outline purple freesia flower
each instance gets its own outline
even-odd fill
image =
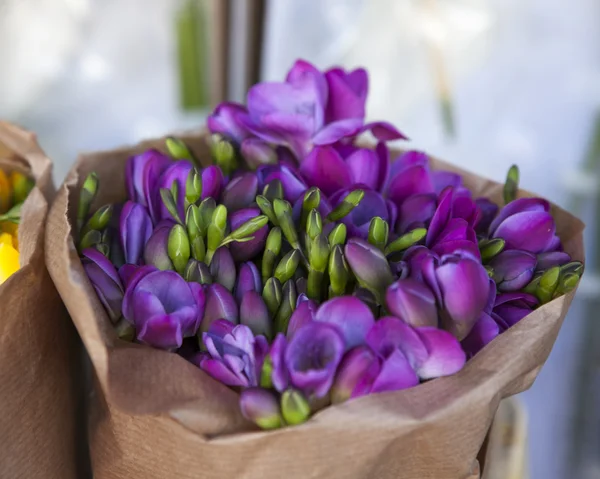
[[[259,190],[261,191],[266,185],[272,181],[279,180],[282,185],[284,193],[284,199],[292,203],[300,199],[308,188],[305,182],[299,175],[293,166],[280,161],[277,165],[267,165],[257,168],[256,175],[259,181]]]
[[[381,371],[382,359],[368,346],[362,345],[349,350],[345,355],[337,371],[335,379],[331,389],[331,397],[332,403],[339,403],[349,399],[363,396],[371,392],[373,384]],[[403,386],[400,381],[397,386]]]
[[[172,227],[175,223],[171,221],[165,220],[156,225],[151,235],[145,244],[143,256],[144,260],[147,265],[152,265],[161,270],[173,270],[174,268],[171,260],[168,254],[168,238]]]
[[[360,118],[364,120],[365,114],[365,107],[368,91],[368,73],[362,68],[356,69],[350,72],[346,72],[341,68],[332,68],[325,73],[329,93],[325,115],[325,120],[329,123],[341,120]]]
[[[298,298],[296,308],[291,315],[286,334],[288,339],[291,340],[295,333],[304,325],[315,320],[315,318],[318,306],[313,300],[308,299],[305,295],[301,294]]]
[[[496,297],[492,313],[492,315],[500,327],[502,332],[514,325],[526,316],[531,313],[538,303],[537,299],[532,295],[520,292],[512,293],[500,294]]]
[[[550,206],[547,201],[539,198],[521,198],[513,201],[504,207],[490,224],[489,233],[492,238],[502,238],[506,241],[505,250],[514,249],[524,250],[535,254],[560,249],[560,241],[556,235],[556,226],[550,211]]]
[[[385,200],[381,194],[373,190],[358,186],[354,186],[339,191],[331,197],[331,203],[333,208],[337,207],[343,200],[346,195],[352,191],[358,189],[363,189],[364,196],[360,203],[347,215],[341,220],[348,228],[348,237],[356,236],[365,239],[367,238],[370,224],[373,217],[378,216],[393,226],[397,214],[395,206],[390,202]]]
[[[358,298],[351,296],[340,296],[327,301],[319,306],[314,318],[315,321],[323,322],[335,325],[343,335],[346,350],[364,343],[367,334],[375,321],[373,314],[369,307]]]
[[[161,175],[173,162],[170,157],[154,149],[151,149],[137,155],[132,156],[127,160],[126,169],[125,181],[129,199],[146,207],[152,208],[152,199],[156,186]]]
[[[492,316],[492,311],[496,298],[496,283],[490,278],[488,289],[488,298],[485,306],[477,321],[467,336],[461,342],[463,349],[469,358],[473,356],[496,337],[501,333],[500,328],[497,322]]]
[[[242,105],[231,102],[223,102],[217,106],[214,112],[208,117],[207,122],[208,129],[215,134],[219,134],[229,139],[239,145],[245,138],[251,136],[244,124],[244,119],[248,113],[246,108]]]
[[[235,288],[235,296],[237,301],[240,302],[245,293],[249,291],[262,292],[262,279],[257,267],[253,262],[245,262],[240,265]]]
[[[124,293],[122,282],[116,269],[107,257],[95,249],[91,248],[87,248],[82,251],[84,269],[102,304],[105,308],[112,322],[115,323],[120,319],[122,312],[122,305]]]
[[[196,283],[188,283],[176,273],[172,271],[160,271],[150,265],[138,269],[130,280],[123,301],[123,316],[135,326],[138,341],[158,348],[172,350],[182,346],[183,338],[195,335],[198,330],[204,314],[206,299],[203,287]]]
[[[239,312],[238,305],[230,291],[225,287],[217,282],[206,286],[206,305],[201,327],[202,332],[208,332],[213,322],[222,319],[229,321],[233,324],[237,324],[239,319]]]
[[[337,326],[319,321],[314,321],[308,323],[298,330],[289,343],[285,351],[285,365],[288,372],[291,385],[300,390],[310,397],[322,398],[327,394],[333,382],[336,370],[342,358],[344,351],[344,339]]]
[[[388,287],[386,295],[386,305],[389,312],[414,327],[425,326],[437,327],[438,323],[438,315],[435,296],[429,287],[421,282],[411,278],[405,278],[397,281]]]
[[[255,173],[249,172],[244,172],[233,178],[229,182],[222,192],[221,203],[226,206],[229,212],[233,212],[250,206],[254,201],[258,191],[258,179]]]
[[[123,206],[121,211],[119,233],[126,264],[138,264],[142,256],[146,244],[152,234],[153,230],[152,221],[146,208],[142,205],[128,200]]]
[[[162,200],[160,193],[160,189],[165,188],[170,190],[177,183],[177,195],[174,199],[176,203],[179,215],[181,219],[185,219],[185,189],[187,179],[192,169],[191,163],[187,161],[176,161],[171,164],[161,175],[158,181],[155,189],[151,191],[152,197],[150,212],[154,222],[167,219],[171,220],[172,218]]]
[[[219,320],[212,323],[208,331],[202,334],[202,338],[209,354],[202,356],[196,361],[202,369],[214,378],[229,386],[252,387],[258,386],[258,381],[264,358],[268,349],[268,345],[265,338],[261,336],[254,336],[250,328],[244,325],[237,325],[225,320]]]
[[[502,252],[492,259],[490,265],[493,269],[493,278],[497,285],[499,291],[504,292],[518,291],[524,287],[531,281],[536,267],[537,261],[536,256],[526,251],[516,250],[507,250]]]

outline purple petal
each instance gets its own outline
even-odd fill
[[[472,357],[476,354],[485,346],[500,334],[500,328],[494,319],[485,313],[482,313],[480,317],[467,337],[462,340],[461,344],[468,357]]]
[[[388,122],[382,121],[372,122],[366,124],[360,129],[360,133],[370,131],[375,138],[380,141],[391,141],[399,139],[408,140],[408,137],[398,130],[395,126]]]
[[[242,105],[230,102],[224,102],[219,104],[213,113],[207,118],[207,126],[211,133],[216,134],[220,134],[229,139],[239,144],[244,139],[250,134],[245,127],[241,117],[246,116],[247,112],[246,108]]]
[[[380,165],[377,155],[373,150],[363,148],[358,150],[345,159],[350,171],[352,179],[352,183],[357,184],[364,184],[370,188],[374,189],[378,188],[380,173],[379,169]]]
[[[147,241],[145,245],[143,256],[145,263],[149,265],[152,265],[161,270],[173,270],[174,268],[171,260],[168,254],[168,239],[173,223],[167,223],[162,225],[158,225]]]
[[[448,171],[432,171],[431,176],[432,180],[436,194],[440,194],[442,190],[449,186],[456,188],[462,185],[462,178],[459,174]]]
[[[236,387],[248,387],[249,385],[248,381],[243,375],[237,375],[232,371],[221,361],[207,358],[205,358],[200,363],[200,368],[215,379],[228,386]]]
[[[300,302],[301,294],[298,298],[297,305],[290,318],[286,334],[288,341],[292,339],[296,332],[306,324],[310,322],[314,321],[318,306],[314,301],[308,299],[305,301]]]
[[[317,186],[328,196],[345,187],[351,183],[351,177],[347,166],[336,150],[328,146],[323,147],[315,147],[303,161],[300,167],[300,172],[306,180],[309,186]]]
[[[279,401],[272,392],[262,388],[253,387],[242,391],[240,395],[240,410],[245,418],[259,425],[264,428],[275,428],[281,426],[282,422]]]
[[[134,323],[135,313],[133,306],[133,296],[140,281],[150,274],[159,270],[153,266],[147,265],[138,268],[130,279],[129,279],[123,300],[123,316],[129,321]]]
[[[365,346],[359,346],[348,351],[342,360],[336,374],[335,380],[331,390],[331,397],[332,403],[339,403],[347,400],[351,398],[359,397],[370,392],[372,384],[379,374],[381,368],[379,359],[369,347]]]
[[[265,184],[275,180],[281,181],[284,192],[284,198],[288,201],[292,203],[298,200],[305,192],[308,188],[306,184],[293,169],[281,164],[279,167],[265,177]]]
[[[502,222],[514,214],[526,212],[549,212],[550,206],[547,201],[540,198],[520,198],[515,200],[503,207],[497,217],[492,222],[490,226],[490,233],[493,233]]]
[[[234,260],[238,262],[248,261],[256,257],[264,248],[267,236],[270,228],[266,225],[253,234],[254,239],[250,241],[241,243],[235,242],[228,245]],[[262,214],[258,208],[247,208],[232,213],[229,219],[232,231],[239,227],[247,221]]]
[[[436,210],[437,202],[437,197],[433,194],[417,194],[406,199],[402,204],[400,208],[399,215],[400,219],[398,227],[399,234],[403,234],[415,228],[427,225],[432,218]]]
[[[231,180],[222,192],[221,203],[226,206],[229,212],[233,212],[250,206],[254,201],[257,194],[258,186],[258,179],[254,173],[249,172],[241,174],[241,175]]]
[[[416,371],[419,377],[425,380],[443,376],[447,376],[456,373],[464,366],[466,359],[465,353],[461,347],[461,345],[453,335],[443,330],[433,327],[415,328],[429,354],[427,360],[419,365]]]
[[[238,309],[235,300],[229,291],[223,286],[217,283],[214,283],[207,286],[206,291],[206,305],[204,317],[201,326],[201,331],[204,332],[208,331],[212,323],[219,319],[224,319],[234,323],[238,323]]]
[[[431,220],[426,237],[426,243],[428,246],[435,243],[439,235],[446,227],[452,216],[453,194],[453,188],[446,188],[439,196],[437,208]]]
[[[319,146],[330,145],[337,142],[343,138],[355,135],[360,132],[363,123],[362,119],[356,118],[352,118],[348,119],[342,119],[326,125],[312,138],[313,144]]]
[[[151,205],[150,201],[150,196],[154,190],[159,177],[165,169],[172,165],[172,160],[164,154],[156,150],[152,149],[131,157],[127,160],[125,181],[129,199],[147,207]]]
[[[499,209],[497,205],[488,199],[486,198],[478,198],[475,202],[480,211],[480,218],[477,224],[475,225],[477,233],[483,234],[483,233],[488,231],[492,222],[497,214]]]
[[[544,271],[551,268],[551,267],[563,265],[571,261],[570,255],[566,253],[558,251],[551,252],[541,253],[537,255],[537,262],[536,271]]]
[[[331,69],[324,74],[328,84],[329,96],[326,111],[326,122],[332,122],[337,120],[353,118],[358,119],[363,119],[365,115],[365,105],[368,88],[368,77],[367,72],[363,69],[357,69],[347,75],[341,68]]]
[[[413,387],[419,384],[419,379],[413,368],[407,358],[400,350],[396,349],[384,360],[379,374],[373,383],[371,389],[371,393],[376,393],[388,391],[395,391]]]
[[[365,343],[366,336],[375,321],[373,314],[369,307],[357,298],[350,296],[341,296],[327,301],[320,306],[317,311],[314,320],[332,324],[338,327],[344,338],[346,350]]]
[[[394,283],[387,289],[386,298],[386,305],[389,312],[414,327],[427,326],[437,327],[438,321],[438,317],[435,297],[429,288],[424,284],[413,279],[407,278],[408,279],[399,280]]]
[[[153,199],[152,204],[153,206],[150,213],[155,223],[162,219],[171,219],[171,216],[163,202],[159,190],[163,188],[171,189],[175,182],[178,186],[178,194],[175,200],[178,208],[178,212],[181,219],[185,219],[185,192],[186,182],[193,165],[187,161],[176,161],[164,171],[158,181],[157,188],[152,191]]]
[[[287,389],[289,382],[289,375],[285,360],[285,355],[288,343],[284,335],[279,333],[276,337],[271,346],[269,354],[271,358],[273,368],[272,373],[272,379],[273,387],[280,393]]]
[[[157,316],[136,326],[136,333],[137,340],[144,344],[147,344],[154,347],[167,350],[172,350],[180,347],[183,341],[182,330],[182,324],[170,315],[166,314]]]
[[[240,323],[249,327],[253,334],[257,336],[262,335],[270,337],[272,328],[271,321],[266,304],[264,302],[260,294],[255,291],[251,290],[246,292],[240,302]]]
[[[434,192],[428,168],[418,165],[407,168],[396,175],[392,177],[388,192],[388,198],[400,207],[407,198],[415,194],[430,193]]]
[[[408,151],[403,153],[391,162],[391,178],[393,178],[399,174],[406,169],[413,166],[423,166],[427,168],[429,167],[429,161],[428,157],[424,152],[414,151]]]
[[[235,290],[235,297],[239,303],[246,292],[251,291],[262,292],[262,282],[260,273],[254,263],[250,262],[247,262],[240,265]]]
[[[241,148],[241,153],[247,164],[254,169],[267,164],[273,164],[277,162],[277,155],[274,149],[266,142],[257,138],[247,138],[242,141]]]
[[[515,250],[506,250],[497,255],[489,264],[493,268],[494,274],[493,278],[498,286],[498,290],[503,292],[518,291],[528,284],[532,279],[537,262],[536,256],[525,251]]]
[[[527,211],[512,215],[500,223],[494,232],[493,237],[505,239],[506,244],[504,249],[519,249],[535,253],[543,252],[553,240],[555,233],[555,225],[554,220],[551,214],[544,211]]]
[[[141,258],[144,248],[152,233],[153,228],[151,219],[146,208],[140,204],[127,201],[122,208],[120,219],[120,236],[121,244],[125,257],[126,263],[133,264],[137,264]]]
[[[224,178],[222,171],[218,166],[211,165],[202,170],[202,191],[201,200],[211,197],[215,199],[215,201],[219,199]]]
[[[226,287],[230,291],[232,291],[236,282],[236,269],[234,260],[230,251],[226,245],[217,249],[211,261],[210,270],[211,275],[214,281]]]

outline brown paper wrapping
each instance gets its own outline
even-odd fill
[[[96,171],[102,184],[97,205],[125,199],[124,164],[129,155],[152,147],[163,149],[163,139],[144,143],[136,147],[82,155],[61,187],[49,216],[47,243],[48,267],[88,351],[96,373],[96,386],[91,405],[90,444],[95,479],[152,479],[176,477],[182,479],[248,478],[439,479],[473,479],[479,477],[479,465],[476,458],[501,399],[529,388],[549,354],[574,294],[563,296],[543,306],[493,341],[456,375],[431,381],[408,390],[368,396],[323,410],[304,425],[268,432],[257,432],[239,416],[237,394],[208,377],[203,372],[177,355],[120,341],[86,277],[70,235],[80,184],[89,172]],[[582,223],[561,209],[553,207],[559,233],[567,251],[577,259],[583,260]],[[477,195],[485,194],[500,201],[502,186],[435,160],[434,166],[464,173],[466,185]],[[181,137],[201,159],[208,154],[202,134]]]
[[[69,317],[46,269],[44,250],[44,234],[49,202],[55,194],[51,176],[52,165],[38,145],[34,135],[4,122],[0,122],[0,167],[9,171],[18,170],[34,178],[36,183],[22,209],[22,219],[19,229],[21,269],[0,287],[0,477],[14,479],[70,479],[78,477],[76,469],[76,418],[79,411],[75,391],[77,337]]]

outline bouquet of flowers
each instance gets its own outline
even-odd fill
[[[387,144],[407,137],[387,122],[364,123],[368,73],[334,68],[323,73],[305,61],[297,61],[284,82],[260,83],[249,89],[246,105],[221,103],[207,121],[208,132],[150,141],[133,148],[81,156],[60,192],[49,219],[49,269],[91,356],[97,377],[89,436],[95,477],[231,477],[458,478],[477,477],[477,456],[500,399],[528,388],[549,353],[583,270],[581,223],[563,211],[518,189],[518,168],[512,167],[503,186],[454,169],[419,151],[396,151]],[[362,142],[363,133],[376,138],[375,148]]]
[[[78,410],[74,388],[77,372],[77,337],[63,304],[46,269],[44,251],[44,233],[49,201],[55,195],[51,179],[51,163],[38,146],[33,135],[7,123],[0,122],[0,384],[0,469],[3,477],[19,477],[76,478],[76,422]]]

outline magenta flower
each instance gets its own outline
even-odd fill
[[[427,326],[434,327],[438,327],[438,315],[435,296],[429,287],[423,283],[411,278],[405,278],[397,281],[388,287],[386,295],[386,305],[389,312],[414,327]]]
[[[319,321],[315,321],[307,324],[297,331],[285,350],[285,365],[288,372],[291,385],[311,397],[322,398],[327,394],[333,382],[336,370],[342,358],[344,351],[344,339],[337,326]]]
[[[202,339],[209,353],[200,357],[194,362],[199,363],[200,368],[219,381],[228,386],[257,387],[261,369],[268,347],[265,337],[255,336],[247,326],[234,324],[225,320],[219,320],[212,323],[208,331],[202,334]]]
[[[204,314],[206,299],[204,289],[198,283],[188,283],[173,271],[159,271],[149,265],[138,269],[128,283],[123,302],[123,314],[126,319],[135,325],[137,339],[141,342],[158,348],[171,350],[181,347],[184,338],[194,336],[198,330]]]
[[[119,233],[121,242],[122,250],[124,254],[125,262],[129,264],[138,264],[143,254],[145,246],[152,234],[153,230],[152,221],[146,208],[140,204],[128,200],[123,206],[120,217]]]
[[[365,115],[365,107],[368,90],[368,73],[362,68],[347,72],[340,68],[332,68],[325,73],[329,94],[325,114],[325,119],[328,124],[336,121],[357,118],[364,119]]]
[[[469,333],[461,342],[463,349],[469,358],[473,356],[496,337],[500,334],[501,330],[497,322],[492,315],[492,311],[496,298],[496,283],[490,278],[488,288],[488,295],[486,304],[478,319]]]
[[[207,125],[210,131],[215,134],[219,134],[229,139],[239,145],[245,139],[251,135],[244,125],[244,119],[248,113],[246,108],[242,105],[230,102],[225,102],[218,105],[214,112],[207,118]]]
[[[492,222],[489,229],[490,236],[494,238],[503,238],[506,243],[505,249],[519,249],[535,254],[560,249],[560,241],[556,235],[556,228],[554,220],[549,210],[550,206],[547,201],[539,198],[520,198],[506,205]]]
[[[229,212],[237,211],[249,207],[253,203],[258,192],[258,180],[256,175],[251,172],[245,172],[231,179],[222,192],[221,203],[226,206]]]
[[[97,294],[99,299],[109,315],[110,318],[113,323],[120,319],[122,312],[122,305],[124,293],[122,282],[117,271],[109,259],[94,248],[89,248],[82,251],[84,269]]]

